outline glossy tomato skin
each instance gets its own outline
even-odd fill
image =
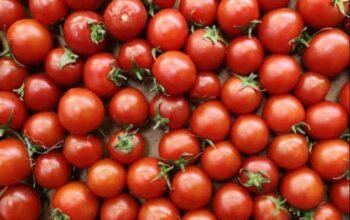
[[[184,45],[187,38],[188,30],[186,19],[184,17],[180,12],[175,9],[165,9],[155,14],[155,15],[150,21],[147,28],[147,38],[149,42],[154,46],[152,47],[157,47],[163,51],[176,50],[180,50]]]
[[[214,196],[213,204],[213,208],[214,212],[218,218],[218,219],[223,220],[237,219],[238,220],[244,220],[248,219],[251,215],[253,211],[253,202],[250,196],[248,191],[241,186],[235,183],[226,183],[225,185],[221,186]]]
[[[14,61],[13,59],[4,57],[0,59],[0,90],[3,91],[11,91],[20,87],[28,73],[28,69],[25,67],[21,66]]]
[[[4,29],[5,30],[9,28],[13,23],[25,17],[25,11],[24,7],[20,2],[11,0],[4,0],[0,2],[0,29]]]
[[[288,92],[292,90],[296,85],[298,83],[299,77],[301,74],[301,69],[299,64],[296,59],[288,55],[283,55],[278,54],[266,57],[260,68],[259,73],[259,79],[262,86],[268,93],[273,94],[283,94]]]
[[[34,173],[35,179],[39,185],[45,188],[51,189],[55,189],[60,187],[67,183],[70,177],[72,172],[72,168],[71,166],[61,153],[55,152],[48,152],[50,153],[40,155],[36,160],[34,168]]]
[[[329,191],[329,193],[330,199],[333,205],[339,210],[344,213],[349,213],[350,199],[349,200],[350,190],[350,184],[349,180],[345,179],[343,179],[331,184]]]
[[[141,93],[138,89],[131,87],[127,87],[118,91],[112,98],[109,104],[109,114],[112,120],[117,123],[123,125],[127,125],[131,124],[135,126],[139,126],[143,125],[146,121],[148,117],[149,109],[148,102],[143,93]]]
[[[314,219],[317,220],[329,219],[330,220],[342,220],[343,218],[341,214],[337,209],[337,208],[330,203],[326,202],[324,203],[318,207],[317,208],[313,216]]]
[[[204,209],[200,209],[186,212],[183,216],[182,219],[183,220],[218,220],[216,216],[208,209],[202,208]]]
[[[31,13],[35,19],[39,22],[44,25],[50,25],[55,23],[62,19],[68,12],[68,7],[65,2],[64,0],[55,0],[51,1],[45,0],[29,0],[29,8]]]
[[[330,83],[329,79],[325,76],[321,74],[313,72],[306,72],[300,76],[299,80],[294,89],[294,94],[303,104],[307,106],[315,104],[324,100],[328,92],[330,87]]]
[[[258,70],[264,59],[264,50],[262,45],[259,39],[255,37],[244,36],[240,36],[232,40],[228,46],[227,51],[226,59],[226,63],[230,71],[236,74],[243,75],[248,75]]]
[[[288,212],[285,207],[278,207],[279,204],[276,204],[275,201],[277,202],[281,202],[277,196],[276,193],[272,192],[274,193],[270,193],[259,195],[257,195],[254,200],[253,216],[255,220],[287,220],[291,219],[291,218]],[[277,213],[274,211],[277,210]]]
[[[215,73],[211,72],[199,72],[198,74],[197,72],[197,77],[189,93],[190,97],[193,101],[198,101],[211,99],[215,99],[219,97],[221,89],[221,86],[220,81],[218,77]]]
[[[65,0],[66,4],[71,8],[75,10],[94,10],[98,8],[104,1],[105,0]]]
[[[265,104],[263,111],[263,117],[266,122],[270,128],[274,131],[278,133],[286,133],[290,130],[291,126],[303,121],[305,117],[305,112],[304,108],[302,104],[298,99],[293,96],[288,94],[278,95],[272,96],[268,98]],[[283,111],[280,110],[283,109]]]
[[[266,12],[271,11],[275,9],[287,7],[290,1],[291,0],[281,0],[277,1],[273,0],[258,0],[259,5],[260,9]]]
[[[230,115],[228,111],[224,106],[224,105],[217,101],[208,101],[198,106],[194,111],[191,116],[190,122],[190,126],[194,134],[199,136],[202,138],[209,139],[213,141],[219,141],[225,139],[225,138],[229,132],[231,124],[231,119]]]
[[[280,190],[283,197],[288,203],[294,207],[301,209],[310,209],[317,206],[323,200],[324,192],[324,184],[320,176],[314,171],[307,167],[303,167],[301,168],[292,170],[286,173],[281,182]]]
[[[11,25],[11,26],[6,33],[6,36],[10,46],[11,50],[18,61],[26,65],[36,65],[42,62],[52,48],[53,40],[50,32],[42,25],[38,22],[32,19],[21,19]],[[27,52],[30,51],[30,53]]]
[[[207,175],[211,178],[216,181],[222,181],[230,178],[237,174],[241,166],[242,159],[240,153],[235,146],[233,146],[230,142],[226,141],[220,141],[222,142],[215,143],[215,147],[207,146],[203,153],[201,157],[201,162],[203,169]]]
[[[38,194],[35,190],[28,186],[21,184],[20,184],[9,187],[0,198],[0,217],[4,220],[10,220],[14,219],[19,220],[34,220],[38,219],[41,211],[41,203],[40,198]]]
[[[209,202],[213,188],[211,181],[204,171],[199,168],[195,166],[189,166],[185,168],[185,171],[179,171],[174,177],[172,181],[172,189],[170,192],[170,198],[174,203],[178,207],[185,210],[193,210],[204,207]]]
[[[343,86],[340,92],[339,97],[339,103],[344,107],[348,114],[350,114],[350,85],[350,81],[348,80]]]
[[[105,110],[103,104],[101,100],[98,96],[89,90],[84,88],[72,88],[65,93],[61,98],[58,108],[58,113],[60,121],[65,129],[74,134],[84,134],[92,131],[98,128],[102,123],[104,119],[105,114]]]
[[[103,150],[103,144],[102,140],[89,134],[78,135],[74,135],[70,134],[70,135],[66,137],[63,147],[63,152],[64,156],[69,162],[71,164],[79,168],[85,168],[89,167],[102,158]]]
[[[25,145],[19,140],[15,139],[4,139],[0,141],[0,157],[1,161],[0,168],[1,174],[0,182],[0,186],[7,186],[12,185],[18,183],[26,178],[30,174],[31,170],[28,152]],[[15,170],[17,172],[12,173],[11,170]]]
[[[163,8],[172,8],[174,5],[176,1],[177,0],[153,0],[153,2],[154,4]]]
[[[0,91],[0,123],[1,125],[5,125],[8,121],[11,114],[12,114],[12,121],[10,125],[11,128],[16,129],[20,128],[25,123],[27,116],[28,115],[27,110],[23,102],[14,93],[5,91]]]
[[[311,71],[317,72],[322,74],[326,76],[334,76],[340,73],[348,67],[350,60],[350,42],[349,37],[346,33],[339,29],[334,28],[322,31],[317,34],[313,37],[309,43],[309,47],[306,48],[302,56],[302,60],[307,69]],[[327,50],[324,48],[327,47]]]
[[[177,220],[180,218],[180,214],[178,208],[169,200],[165,198],[156,198],[158,199],[154,199],[146,201],[142,206],[139,212],[138,216],[138,220],[147,220],[151,219],[164,220]]]
[[[70,217],[70,220],[78,220],[82,219],[87,220],[93,220],[97,217],[99,208],[99,202],[97,197],[89,191],[88,187],[82,182],[75,181],[66,184],[55,191],[52,198],[51,203],[53,209],[59,209],[61,212]]]
[[[102,205],[100,215],[100,219],[103,220],[119,219],[128,220],[132,220],[137,219],[137,215],[139,210],[139,205],[135,200],[134,198],[127,194],[122,194],[112,198],[106,199]]]
[[[168,94],[173,95],[182,95],[190,90],[194,83],[196,79],[196,70],[195,65],[189,56],[184,53],[177,51],[168,51],[159,56],[155,61],[154,66],[153,64],[152,71],[153,75],[156,79],[165,89]]]
[[[185,0],[181,0],[180,3],[179,10],[184,16],[189,23],[201,24],[204,26],[209,26],[213,25],[216,20],[217,14],[218,1],[216,0],[201,0],[197,1]]]
[[[230,133],[230,137],[233,144],[237,147],[240,152],[247,154],[253,154],[257,153],[261,151],[265,148],[269,141],[269,136],[270,134],[269,129],[265,121],[260,117],[256,115],[242,115],[235,120],[232,126]]]
[[[311,106],[307,109],[306,113],[305,122],[309,125],[307,129],[308,134],[312,137],[321,140],[327,139],[338,138],[344,132],[348,125],[347,126],[348,121],[348,117],[347,113],[341,105],[335,102],[328,101],[324,101],[317,104]]]

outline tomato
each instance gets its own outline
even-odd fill
[[[338,138],[346,129],[348,125],[348,117],[347,113],[341,105],[335,102],[328,101],[324,101],[317,104],[311,106],[307,109],[306,114],[305,121],[308,125],[307,130],[308,134],[314,138],[322,140],[327,139]]]
[[[23,100],[25,105],[30,109],[37,112],[40,111],[45,111],[52,110],[56,109],[58,103],[61,95],[61,90],[59,86],[47,75],[43,74],[34,74],[25,79],[24,84],[24,93]]]
[[[182,0],[181,2],[180,0],[179,10],[184,16],[186,19],[188,23],[192,23],[196,25],[196,24],[203,27],[205,26],[209,26],[213,25],[216,20],[217,14],[218,1],[216,0],[199,0],[195,1],[187,0]]]
[[[164,53],[157,58],[152,68],[152,73],[155,78],[165,90],[169,95],[182,95],[190,90],[194,83],[196,79],[196,69],[194,64],[189,56],[181,52],[177,51],[170,51]]]
[[[6,125],[9,120],[12,114],[12,120],[10,126],[11,128],[16,129],[21,128],[25,121],[26,121],[27,115],[28,114],[25,106],[21,100],[14,93],[5,91],[0,91],[0,124],[2,125]]]
[[[120,73],[118,69],[118,62],[114,55],[110,53],[98,53],[94,55],[89,57],[86,61],[84,66],[83,75],[83,79],[85,87],[89,89],[96,94],[103,97],[109,97],[113,95],[119,88],[121,84]]]
[[[70,48],[79,55],[88,56],[106,49],[107,43],[105,36],[107,32],[101,16],[91,11],[78,11],[70,14],[67,18],[64,23],[63,29],[64,39],[68,46]]]
[[[73,53],[70,49],[66,48],[59,47],[52,50],[47,56],[45,62],[45,70],[48,75],[57,83],[65,86],[69,86],[76,83],[80,81],[83,71],[83,63],[79,56]]]
[[[259,73],[259,79],[262,86],[268,93],[273,94],[283,94],[288,92],[294,88],[298,82],[299,77],[301,74],[301,69],[299,63],[292,57],[288,55],[271,55],[266,57],[260,68]]]
[[[261,24],[259,24],[258,33],[259,38],[265,49],[272,53],[288,53],[292,51],[294,46],[294,40],[300,36],[303,30],[304,26],[303,20],[299,13],[292,9],[288,8],[281,8],[269,12],[262,17]]]
[[[172,189],[170,192],[170,198],[175,204],[178,207],[185,210],[193,210],[204,207],[209,202],[213,188],[211,181],[207,175],[199,168],[195,166],[188,166],[185,171],[179,171],[174,177],[172,181]]]
[[[218,68],[223,62],[225,57],[225,53],[226,47],[224,40],[215,27],[207,27],[204,29],[200,29],[190,34],[186,42],[185,47],[185,53],[189,55],[196,66],[198,70],[205,71],[213,70]]]
[[[186,129],[176,129],[178,130],[173,130],[168,133],[165,133],[161,138],[159,142],[158,148],[159,156],[164,159],[169,160],[179,160],[183,155],[187,156],[184,158],[190,158],[195,156],[200,153],[200,144],[194,134]]]
[[[342,220],[343,218],[340,212],[330,203],[324,202],[326,203],[324,203],[318,207],[317,208],[312,215],[313,219],[318,220],[328,219],[331,220]]]
[[[176,1],[177,0],[152,0],[154,4],[163,8],[172,8],[174,5]]]
[[[55,152],[48,152],[50,153],[40,155],[35,161],[34,172],[35,179],[39,185],[45,188],[54,189],[58,188],[62,186],[67,183],[70,178],[72,172],[72,168],[71,166],[61,153]]]
[[[320,73],[327,76],[334,76],[340,73],[348,67],[350,60],[350,40],[348,35],[341,30],[333,28],[335,29],[330,29],[324,30],[316,34],[311,40],[308,47],[304,51],[302,56],[302,60],[306,68],[312,71]]]
[[[265,121],[260,117],[256,115],[242,115],[235,120],[232,126],[230,134],[231,140],[233,144],[237,147],[240,152],[247,154],[254,154],[259,152],[263,150],[268,143],[270,134],[269,129]]]
[[[106,25],[109,32],[116,38],[121,41],[129,40],[135,38],[141,33],[145,26],[147,21],[147,11],[145,7],[141,1],[137,0],[125,0],[121,1],[119,0],[115,0],[110,2],[104,12],[103,19]]]
[[[296,208],[303,209],[310,209],[317,206],[323,200],[324,192],[324,184],[320,176],[314,171],[307,167],[303,167],[298,169],[295,169],[286,173],[282,179],[280,188],[282,195],[286,200],[289,204]]]
[[[198,106],[194,111],[191,116],[190,122],[190,126],[194,134],[199,136],[205,139],[209,139],[213,141],[219,141],[225,139],[225,138],[229,132],[231,125],[231,119],[230,115],[228,111],[224,106],[224,105],[217,101],[208,101]]]
[[[330,87],[330,83],[329,79],[325,76],[318,73],[310,72],[306,72],[300,76],[299,80],[297,84],[294,88],[294,95],[305,105],[309,106],[320,102],[323,101],[326,96],[328,92]]]
[[[4,29],[5,30],[9,28],[13,23],[25,17],[25,11],[24,7],[20,2],[11,0],[2,0],[0,3],[0,29]]]
[[[248,191],[241,186],[235,183],[227,183],[222,186],[219,189],[216,193],[214,197],[213,204],[213,208],[214,212],[218,218],[218,219],[223,220],[229,220],[233,219],[238,220],[244,220],[248,219],[251,215],[253,210],[253,202],[250,196]]]
[[[11,91],[20,87],[24,80],[24,79],[28,74],[28,69],[25,67],[21,66],[14,61],[14,60],[10,58],[3,57],[1,58],[0,59],[0,90],[3,91]]]
[[[110,220],[115,219],[132,220],[137,219],[137,215],[139,210],[139,205],[135,200],[135,199],[127,194],[122,194],[115,197],[108,199],[105,200],[101,208],[100,217],[101,220]]]
[[[330,199],[333,205],[339,210],[344,213],[347,213],[348,215],[350,208],[349,210],[350,204],[349,200],[350,190],[350,183],[348,179],[344,179],[331,184],[329,191],[329,193]]]
[[[290,0],[277,0],[279,1],[273,0],[258,0],[259,5],[260,9],[266,12],[271,11],[275,9],[286,7],[288,7]]]
[[[52,48],[53,40],[51,35],[49,31],[42,25],[38,22],[32,19],[24,19],[20,20],[11,25],[6,34],[7,39],[10,45],[11,50],[18,61],[26,65],[35,65],[41,63],[45,58],[49,52]],[[27,52],[30,51],[30,53]]]
[[[140,126],[144,124],[147,120],[149,111],[148,102],[143,93],[141,93],[138,89],[131,87],[127,87],[118,91],[112,98],[109,104],[109,114],[112,120],[117,123],[123,125],[127,125],[131,124],[135,126]]]
[[[0,169],[1,173],[0,180],[0,186],[8,186],[13,184],[18,183],[26,178],[30,174],[31,170],[28,151],[25,145],[20,141],[16,139],[4,139],[0,141]],[[10,172],[14,170],[16,172]]]
[[[201,158],[201,162],[203,169],[207,175],[211,178],[216,181],[222,181],[230,178],[237,174],[241,166],[241,156],[237,148],[227,141],[220,141],[222,142],[215,143],[215,147],[209,146],[203,151]]]
[[[105,0],[65,0],[66,4],[70,7],[75,10],[94,10],[98,8],[104,1]]]
[[[342,26],[343,24],[343,29],[349,36],[350,30],[350,19],[346,17],[343,19]]]
[[[93,194],[92,194],[84,183],[76,181],[67,184],[61,187],[55,191],[51,200],[52,209],[57,213],[54,213],[58,215],[54,215],[56,218],[61,215],[65,215],[71,220],[80,220],[82,219],[87,220],[91,220],[96,219],[99,209],[99,202],[97,197]]]
[[[96,94],[87,89],[81,88],[72,88],[65,93],[61,98],[58,108],[58,113],[60,121],[65,129],[74,134],[84,134],[92,131],[100,127],[103,122],[105,114],[105,110],[102,102]]]
[[[29,0],[29,8],[31,13],[35,19],[39,22],[44,25],[50,25],[59,21],[68,13],[68,7],[66,4],[64,0]]]
[[[210,99],[216,99],[220,96],[221,86],[220,81],[218,77],[215,73],[211,72],[199,72],[195,81],[190,91],[189,92],[190,98],[195,102],[199,102],[204,101]]]
[[[282,201],[282,199],[274,193],[271,193],[267,194],[257,195],[254,200],[254,202],[253,215],[255,220],[287,220],[291,219],[289,213],[284,205],[285,201]]]
[[[1,219],[6,220],[14,220],[12,219],[21,220],[34,220],[38,219],[41,211],[41,203],[40,198],[37,192],[32,188],[25,185],[19,184],[20,185],[15,185],[8,188],[0,198],[0,215]]]
[[[186,98],[179,96],[168,96],[158,95],[154,97],[150,103],[150,114],[154,122],[154,128],[162,127],[166,129],[166,130],[171,129],[175,129],[185,127],[188,122],[190,115],[190,105]]]
[[[245,36],[241,36],[233,39],[230,43],[227,48],[226,63],[230,71],[236,74],[243,75],[248,75],[258,70],[264,59],[264,51],[263,47],[261,43],[258,38],[253,37]]]
[[[64,157],[73,165],[79,168],[85,168],[89,167],[102,158],[103,150],[103,144],[102,140],[98,138],[88,134],[80,135],[74,135],[70,134],[72,135],[67,136],[64,142],[63,151]]]
[[[150,21],[147,28],[147,38],[150,43],[155,47],[159,49],[164,51],[173,50],[177,50],[181,49],[184,45],[187,38],[188,30],[187,24],[186,20],[182,14],[175,9],[165,9],[155,14],[155,15]]]
[[[339,103],[344,107],[348,114],[350,114],[350,85],[350,81],[348,80],[343,86],[339,94]]]
[[[217,220],[216,216],[209,210],[207,209],[199,209],[197,210],[189,211],[185,213],[185,214],[182,218],[182,220]]]
[[[161,169],[158,164],[159,162],[157,159],[149,157],[145,157],[133,163],[128,170],[127,175],[127,185],[129,190],[135,195],[141,198],[146,199],[151,199],[159,197],[165,192],[167,188],[166,184],[167,184],[164,176],[162,176]]]
[[[172,202],[165,198],[156,198],[158,199],[149,200],[144,203],[141,208],[138,215],[138,220],[147,220],[151,219],[160,220],[177,220],[180,218],[180,214],[178,209]]]
[[[301,103],[298,99],[293,96],[288,94],[278,95],[272,96],[268,98],[265,104],[263,111],[263,117],[266,122],[270,128],[274,131],[278,133],[287,133],[293,125],[303,121],[305,117],[305,111]]]
[[[268,149],[268,154],[271,159],[280,167],[286,169],[294,169],[302,167],[308,160],[309,154],[308,144],[305,137],[299,134],[289,133],[291,134],[283,134],[275,137],[271,142]]]
[[[231,113],[238,114],[245,114],[250,113],[256,110],[259,106],[262,100],[262,93],[259,89],[254,75],[249,76],[251,77],[245,77],[233,76],[226,80],[222,88],[221,93],[221,97],[222,101],[225,106]]]
[[[232,35],[239,35],[241,32],[241,28],[248,26],[252,21],[259,19],[260,16],[258,3],[257,0],[223,0],[219,2],[218,11],[218,23],[225,33]]]

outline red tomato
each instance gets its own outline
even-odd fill
[[[180,0],[179,10],[184,16],[186,19],[188,23],[192,23],[196,25],[196,24],[203,27],[205,26],[209,26],[213,25],[216,20],[217,13],[218,1],[216,0],[199,0],[195,1],[189,0],[182,0],[181,2]]]
[[[164,51],[173,50],[177,50],[181,49],[184,45],[187,38],[188,30],[187,24],[186,20],[182,14],[175,9],[165,9],[155,14],[155,15],[150,21],[147,28],[147,38],[150,43],[155,47],[160,49]]]
[[[277,0],[279,1],[273,0],[258,0],[259,5],[260,9],[266,12],[276,9],[286,7],[288,7],[290,0]]]
[[[209,210],[207,209],[199,209],[197,210],[189,211],[185,213],[185,214],[182,218],[182,220],[217,220],[216,216]]]
[[[4,139],[0,141],[0,170],[1,174],[0,179],[0,186],[8,186],[13,184],[18,183],[26,178],[30,174],[31,170],[28,151],[25,145],[20,141],[16,139]],[[0,213],[1,215],[1,210]]]
[[[163,8],[172,8],[174,5],[176,1],[177,0],[153,0],[153,2],[154,4]]]
[[[160,220],[177,220],[180,218],[180,214],[178,209],[172,202],[165,198],[156,198],[158,199],[149,200],[144,203],[141,208],[138,215],[138,220],[147,220],[151,219]]]
[[[127,220],[133,220],[137,219],[137,215],[139,210],[139,205],[135,200],[135,199],[127,194],[122,194],[115,197],[108,199],[105,200],[101,208],[100,217],[101,220],[110,220],[114,219]]]
[[[349,37],[346,33],[339,29],[330,29],[324,30],[316,34],[311,40],[308,47],[304,51],[302,58],[302,60],[307,69],[311,71],[317,72],[327,76],[334,76],[340,73],[348,67],[350,60],[350,41]]]
[[[195,81],[189,93],[191,99],[195,102],[199,102],[211,99],[216,99],[220,96],[221,86],[220,81],[218,77],[215,73],[211,72],[199,72]]]
[[[241,166],[241,156],[237,148],[227,141],[223,141],[221,142],[215,143],[215,147],[209,146],[203,151],[201,158],[201,162],[203,169],[207,175],[216,181],[222,181],[230,178],[237,174]]]
[[[339,94],[339,103],[344,107],[348,114],[350,114],[350,85],[350,81],[348,80],[343,86]]]
[[[265,104],[263,111],[263,117],[266,122],[270,128],[274,131],[278,133],[286,133],[290,130],[292,126],[298,123],[303,121],[305,117],[305,111],[301,103],[298,99],[293,96],[288,94],[278,95],[272,96],[268,98]]]
[[[313,219],[316,220],[321,220],[325,219],[334,220],[342,220],[343,218],[340,212],[330,203],[325,202],[316,209],[313,215]]]
[[[60,121],[65,129],[74,134],[84,134],[92,131],[98,128],[103,122],[105,114],[105,110],[102,102],[96,94],[87,89],[81,88],[72,88],[65,93],[61,98],[58,108],[58,113]]]
[[[231,140],[233,144],[237,147],[240,152],[247,154],[254,154],[259,152],[263,150],[268,143],[270,134],[269,129],[265,121],[260,117],[256,115],[242,115],[235,120],[232,126],[230,134]]]
[[[9,28],[13,23],[25,17],[25,11],[24,7],[20,2],[12,0],[2,0],[0,3],[0,29],[4,29],[5,30]]]
[[[289,204],[296,208],[303,209],[310,209],[317,206],[323,200],[324,192],[324,184],[320,176],[314,171],[307,167],[303,167],[298,169],[295,169],[286,173],[282,179],[280,188],[282,195],[286,200]]]
[[[332,184],[331,185],[329,191],[329,193],[330,199],[333,205],[336,206],[337,209],[344,213],[347,213],[348,215],[350,208],[350,201],[349,197],[350,193],[350,183],[348,179],[343,179],[339,181]]]
[[[0,123],[1,125],[5,125],[9,122],[9,118],[10,118],[12,114],[12,120],[10,126],[11,128],[16,129],[21,128],[25,121],[26,121],[27,115],[27,111],[25,106],[21,100],[14,93],[5,91],[0,91]]]
[[[335,102],[328,101],[324,101],[317,104],[311,106],[307,109],[306,114],[305,121],[308,125],[307,130],[308,134],[314,138],[321,140],[327,139],[338,138],[346,129],[348,125],[348,117],[347,113],[341,105]]]
[[[26,65],[35,65],[41,63],[45,58],[49,52],[52,48],[53,39],[50,32],[42,25],[36,21],[32,19],[23,19],[19,20],[12,25],[5,34],[10,45],[11,50],[18,61]]]
[[[29,8],[31,13],[35,19],[39,22],[44,25],[50,25],[59,21],[68,13],[68,7],[66,4],[64,0],[29,0]]]
[[[264,50],[262,45],[258,39],[254,37],[245,36],[241,36],[233,39],[230,43],[227,48],[226,63],[230,71],[236,74],[243,75],[248,75],[258,70],[264,59]]]
[[[98,8],[104,1],[105,0],[65,0],[66,4],[70,7],[75,10],[94,10]]]
[[[254,220],[287,220],[291,219],[289,213],[284,205],[285,201],[282,201],[282,199],[274,193],[271,193],[267,194],[257,195],[254,200],[254,204],[253,213]]]
[[[11,91],[20,87],[24,80],[24,79],[28,74],[28,69],[25,67],[21,66],[14,61],[13,59],[5,57],[1,57],[3,58],[0,58],[0,90],[3,91]]]

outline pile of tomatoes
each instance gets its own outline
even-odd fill
[[[279,220],[292,219],[337,220],[349,215],[349,137],[348,128],[350,93],[348,74],[346,70],[349,66],[349,2],[342,0],[149,0],[145,1],[137,0],[0,0],[0,23],[2,44],[0,62],[0,220],[32,220],[41,219],[64,220],[247,220]]]

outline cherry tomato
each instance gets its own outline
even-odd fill
[[[187,22],[199,25],[200,26],[209,26],[213,25],[216,20],[217,14],[218,1],[216,0],[199,0],[195,1],[187,0],[182,0],[181,2],[180,0],[179,10],[184,16],[186,18]]]
[[[254,200],[253,216],[255,220],[287,220],[291,219],[290,215],[285,206],[284,203],[280,197],[275,194],[277,193],[271,193],[267,194],[257,195]]]
[[[29,8],[31,13],[35,19],[39,22],[44,25],[50,25],[59,21],[68,13],[68,7],[66,4],[64,0],[29,0]]]
[[[220,96],[221,86],[220,81],[218,77],[215,73],[211,72],[199,72],[195,81],[189,93],[191,99],[195,102],[199,102],[211,99],[216,99]]]
[[[350,201],[349,197],[350,193],[350,183],[348,179],[343,179],[341,180],[336,182],[330,185],[329,193],[330,199],[333,205],[336,206],[337,209],[344,213],[347,213],[348,215],[350,208]]]
[[[75,10],[94,10],[98,8],[104,1],[105,0],[65,0],[66,4],[70,7]]]
[[[165,198],[156,198],[158,199],[149,200],[144,203],[141,208],[138,215],[138,220],[147,220],[151,219],[160,220],[177,220],[180,218],[180,214],[178,209],[172,202]]]
[[[22,126],[26,120],[27,116],[27,112],[26,108],[24,104],[14,93],[5,91],[0,91],[0,124],[2,125],[6,125],[9,121],[9,120],[12,116],[12,120],[10,124],[10,127],[14,129],[19,129],[17,128],[23,127]]]
[[[313,219],[318,220],[328,219],[331,220],[342,220],[343,218],[341,214],[332,204],[325,202],[316,209],[313,215]]]
[[[273,0],[258,0],[259,5],[260,9],[266,12],[271,11],[275,9],[286,7],[289,5],[290,0],[277,0],[279,1]]]
[[[163,8],[172,8],[174,5],[176,1],[177,0],[152,0],[154,4]]]
[[[25,11],[24,7],[20,2],[12,0],[2,0],[0,3],[0,29],[4,29],[5,30],[9,28],[13,23],[25,17]]]
[[[115,197],[108,199],[105,200],[101,208],[100,217],[101,220],[109,220],[116,219],[129,220],[133,220],[137,219],[137,215],[139,210],[139,205],[135,200],[135,199],[127,194],[122,194]]]
[[[350,85],[350,81],[348,80],[343,86],[340,92],[339,97],[339,103],[344,107],[348,114],[350,114]]]
[[[3,91],[11,91],[20,87],[24,80],[24,79],[28,74],[28,69],[25,67],[21,66],[14,61],[14,60],[10,58],[3,57],[1,58],[0,59],[0,90]]]
[[[189,211],[185,213],[185,214],[182,218],[182,220],[217,220],[216,216],[209,210],[207,209],[199,209],[197,210]]]

